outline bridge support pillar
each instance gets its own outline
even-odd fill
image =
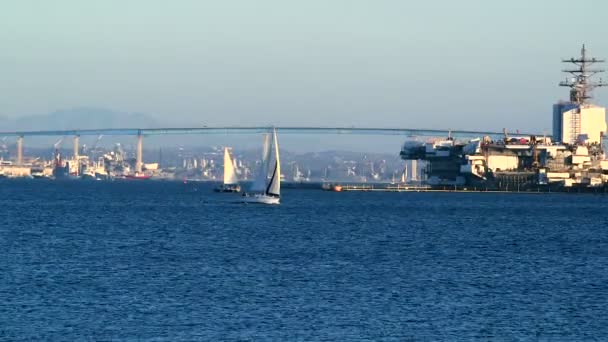
[[[73,154],[74,152],[74,160],[77,161],[79,157],[79,135],[75,135],[73,140],[74,144],[73,149],[74,149]]]
[[[411,181],[413,182],[417,182],[418,180],[418,161],[417,159],[413,159],[412,161],[411,159],[411,173],[410,171],[411,177]]]
[[[23,136],[19,136],[17,139],[17,162],[16,160],[17,165],[22,165],[23,163],[23,141],[24,137]]]
[[[140,132],[137,136],[137,144],[136,159],[135,172],[139,174],[142,173],[143,159],[143,136]]]

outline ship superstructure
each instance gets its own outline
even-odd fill
[[[469,187],[505,190],[520,190],[543,187],[557,188],[588,187],[605,187],[608,182],[608,162],[605,158],[602,142],[606,128],[605,108],[591,103],[593,89],[607,85],[601,81],[592,81],[593,76],[604,71],[593,66],[605,62],[587,55],[586,49],[583,44],[580,57],[562,60],[575,66],[564,71],[572,77],[558,85],[570,88],[569,101],[561,101],[553,106],[553,136],[511,135],[505,130],[503,138],[497,139],[486,136],[467,141],[457,141],[451,137],[425,142],[406,141],[401,151],[401,158],[407,160],[422,160],[426,163],[427,183],[437,188],[456,187]]]
[[[565,63],[572,64],[574,67],[562,71],[572,76],[558,85],[570,88],[570,92],[569,101],[565,101],[554,105],[553,112],[553,136],[556,141],[573,145],[579,143],[601,143],[601,139],[603,134],[606,130],[605,108],[597,106],[589,102],[592,98],[591,92],[596,88],[608,85],[601,81],[597,82],[592,80],[593,75],[604,72],[604,69],[594,68],[595,65],[606,61],[587,56],[587,51],[583,44],[580,57],[561,60]]]

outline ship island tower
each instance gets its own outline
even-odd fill
[[[592,98],[591,93],[593,89],[608,85],[600,80],[595,82],[590,79],[595,75],[605,71],[601,69],[593,68],[594,64],[602,63],[606,61],[587,56],[586,45],[582,45],[581,56],[576,58],[565,59],[561,62],[573,65],[573,67],[562,71],[569,74],[570,78],[558,85],[571,88],[569,101],[561,101],[553,106],[553,139],[564,144],[601,144],[602,136],[607,129],[605,108],[594,105],[588,101]]]

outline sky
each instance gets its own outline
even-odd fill
[[[30,0],[4,0],[0,5],[0,117],[15,118],[79,106],[100,107],[121,111],[146,113],[167,124],[222,125],[279,125],[400,127],[446,129],[546,131],[551,130],[551,104],[567,97],[567,89],[556,86],[564,77],[560,59],[578,55],[583,42],[596,57],[608,57],[607,1],[524,0],[498,1],[476,0],[445,1],[369,0],[314,0],[202,1],[113,0],[95,1],[69,0],[40,1]],[[608,105],[608,89],[595,91],[597,103]]]

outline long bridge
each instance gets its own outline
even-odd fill
[[[205,127],[185,128],[115,128],[93,129],[47,130],[41,130],[0,132],[0,136],[5,137],[50,136],[81,136],[102,135],[129,136],[144,135],[144,136],[155,135],[177,135],[200,134],[254,134],[270,132],[274,128],[278,133],[293,134],[352,134],[375,135],[395,135],[418,136],[446,136],[450,134],[455,137],[463,138],[468,137],[490,136],[493,137],[502,136],[504,132],[491,132],[464,130],[397,128],[344,127],[278,126],[250,126],[246,127],[238,126],[233,126],[211,127],[203,126]]]
[[[90,129],[11,131],[0,132],[0,137],[17,137],[17,165],[23,165],[23,146],[25,137],[74,136],[74,154],[77,158],[79,151],[79,136],[137,136],[137,143],[136,172],[141,172],[143,163],[143,137],[159,135],[191,135],[196,134],[200,135],[213,134],[253,134],[266,133],[274,129],[280,134],[340,134],[363,135],[393,135],[439,137],[450,135],[455,138],[464,138],[488,136],[498,138],[503,136],[504,132],[495,132],[460,130],[428,129],[402,128],[341,127],[256,126],[243,127],[238,126],[206,127],[186,128],[120,128]]]

